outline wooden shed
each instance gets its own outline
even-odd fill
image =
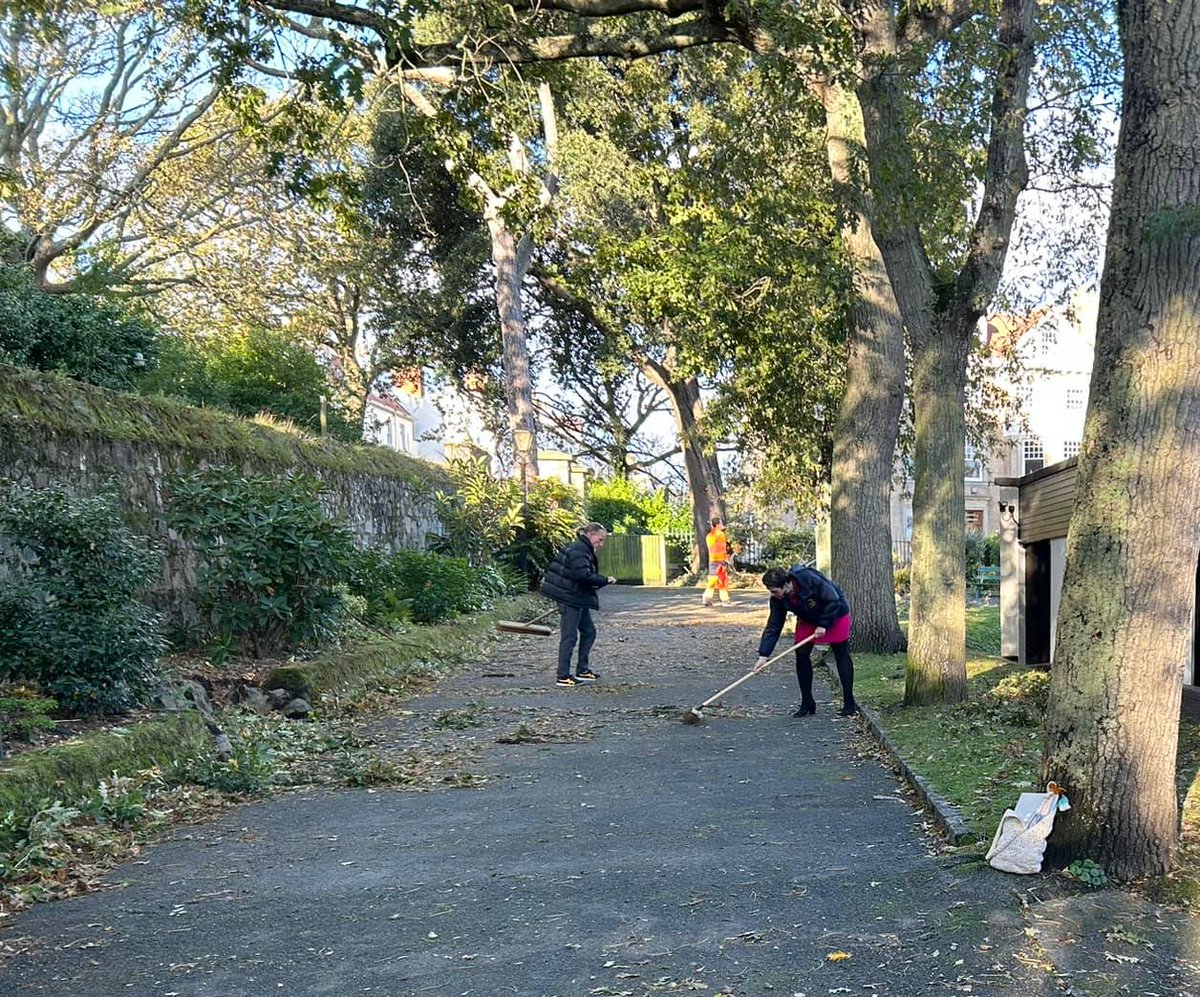
[[[1028,664],[1051,664],[1058,611],[1064,575],[1066,539],[1075,497],[1077,460],[1076,456],[1019,477],[993,479],[1000,489],[1001,617],[1001,655]],[[1200,659],[1200,629],[1197,625],[1195,606],[1196,592],[1200,591],[1200,562],[1193,597],[1193,651],[1184,669],[1185,707],[1191,712],[1200,702],[1200,676],[1195,663]]]

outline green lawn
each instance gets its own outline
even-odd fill
[[[1007,704],[986,695],[1002,678],[1022,672],[1020,667],[996,657],[974,656],[968,659],[969,701],[959,706],[904,707],[903,702],[905,683],[905,659],[901,656],[855,655],[855,696],[875,709],[882,725],[906,760],[936,791],[958,807],[978,837],[990,837],[1005,808],[1012,805],[1021,791],[1031,791],[1037,781],[1041,750],[1038,709],[1029,704]]]
[[[974,606],[967,609],[968,702],[957,706],[904,707],[905,657],[855,654],[855,696],[877,712],[880,722],[912,769],[927,779],[933,789],[957,807],[976,835],[975,848],[986,849],[1005,809],[1015,803],[1019,793],[1037,788],[1042,748],[1041,722],[1044,707],[1036,694],[1039,678],[1028,669],[1000,658],[999,607]],[[1178,762],[1182,841],[1175,872],[1165,882],[1154,884],[1150,892],[1164,900],[1200,899],[1200,725],[1184,717],[1180,727]]]

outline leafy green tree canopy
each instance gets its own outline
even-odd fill
[[[157,348],[157,331],[151,324],[119,305],[91,295],[56,296],[46,294],[37,288],[30,268],[23,266],[0,265],[0,362],[60,373],[100,386],[125,390],[133,388],[139,370],[153,363]]]
[[[332,401],[329,373],[310,348],[282,330],[253,327],[209,336],[163,336],[158,365],[139,380],[140,391],[178,397],[190,403],[222,408],[249,418],[265,411],[314,433],[320,431],[321,395],[327,397],[327,426],[329,434],[352,442],[362,438],[361,426]]]

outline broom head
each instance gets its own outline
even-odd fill
[[[704,717],[699,707],[694,707],[684,712],[680,721],[686,725],[701,725],[704,721]]]
[[[503,632],[542,636],[549,636],[552,632],[552,628],[544,625],[504,620],[496,622],[496,630]]]

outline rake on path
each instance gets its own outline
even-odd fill
[[[703,709],[714,704],[731,691],[776,661],[784,657],[799,647],[814,641],[817,635],[814,633],[808,637],[795,643],[767,660],[761,669],[752,669],[729,685],[712,696],[698,706],[685,711],[681,719],[684,724],[697,725],[704,722]]]

